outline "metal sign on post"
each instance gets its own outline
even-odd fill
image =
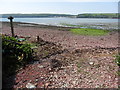
[[[8,19],[10,19],[11,30],[12,36],[13,38],[14,36],[14,32],[13,25],[13,21],[11,20],[15,19],[11,16],[9,16]]]

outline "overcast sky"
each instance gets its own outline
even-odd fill
[[[0,3],[0,14],[11,13],[51,13],[68,14],[72,14],[89,13],[118,13],[118,1],[120,0],[1,0]]]

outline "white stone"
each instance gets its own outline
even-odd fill
[[[99,85],[94,86],[97,88],[99,88]]]
[[[73,81],[74,86],[76,83],[76,81]]]
[[[39,68],[43,68],[43,66],[42,65],[38,65]]]
[[[27,83],[26,88],[36,88],[35,85],[31,84],[32,83]]]
[[[39,79],[36,79],[36,83],[38,80]]]
[[[56,75],[53,76],[56,78],[58,78],[58,76]]]
[[[93,62],[89,62],[90,66],[91,65],[95,64]]]

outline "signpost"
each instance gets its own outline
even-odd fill
[[[11,16],[9,16],[8,19],[10,19],[11,30],[12,36],[13,38],[14,36],[14,32],[13,25],[13,21],[11,20],[15,19]]]

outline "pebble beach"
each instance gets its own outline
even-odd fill
[[[51,48],[47,51],[58,51],[62,50],[62,53],[58,53],[54,55],[49,56],[51,57],[43,58],[39,57],[41,54],[42,48],[41,50],[39,46],[38,49],[38,53],[37,51],[39,61],[32,64],[28,64],[25,68],[20,69],[16,75],[11,76],[6,79],[6,83],[7,83],[6,87],[19,88],[32,88],[30,87],[37,88],[118,88],[118,77],[117,73],[118,69],[119,68],[115,62],[115,57],[113,56],[117,55],[118,51],[118,33],[117,31],[113,31],[104,36],[92,36],[76,35],[69,31],[72,27],[67,27],[53,26],[36,24],[26,23],[15,22],[14,25],[14,29],[15,35],[19,36],[30,37],[29,41],[33,41],[37,39],[36,38],[38,35],[43,41],[48,42],[51,42],[46,44],[47,45],[42,47],[45,51],[45,47]],[[2,34],[4,34],[11,35],[10,26],[8,22],[2,22]],[[51,63],[53,64],[52,60],[59,60],[56,62],[62,62],[63,64],[68,63],[65,65],[61,65],[61,68],[58,70],[52,70]],[[49,44],[51,43],[55,43],[53,45]],[[13,81],[14,78],[14,83]]]

